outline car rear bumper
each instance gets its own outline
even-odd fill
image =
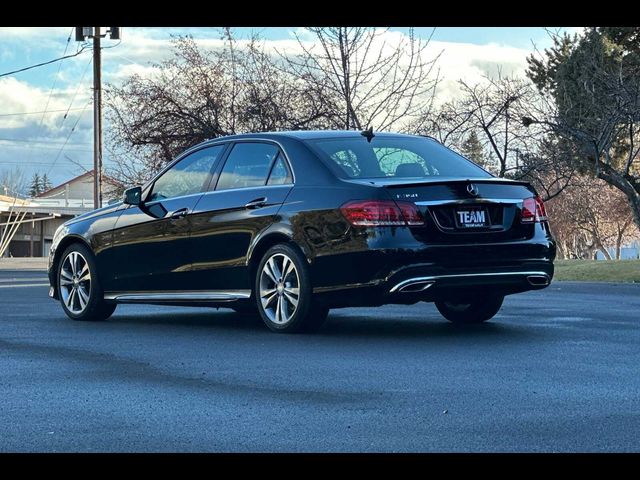
[[[547,287],[550,283],[553,276],[547,272],[541,269],[539,270],[504,272],[489,272],[443,275],[421,276],[411,276],[394,284],[389,290],[388,294],[416,293],[423,292],[432,287],[461,287],[483,286],[487,285],[498,287],[503,285],[508,286],[512,286],[516,284],[520,284],[524,287],[535,289]],[[387,283],[393,285],[393,281]]]
[[[496,244],[454,245],[422,245],[415,248],[370,248],[364,251],[316,257],[312,267],[314,292],[328,304],[350,306],[381,305],[387,303],[414,303],[421,300],[432,301],[468,289],[480,289],[506,295],[545,288],[552,280],[554,272],[555,244],[551,238],[539,238],[534,240]]]
[[[508,295],[527,291],[545,289],[553,279],[553,262],[539,263],[531,268],[495,269],[487,271],[472,271],[443,274],[434,272],[428,267],[410,266],[384,279],[374,279],[368,282],[314,288],[314,293],[320,301],[333,307],[377,306],[391,303],[404,304],[411,304],[421,301],[431,302],[436,300],[457,297],[469,291],[483,291],[489,294]]]

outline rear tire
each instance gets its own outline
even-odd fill
[[[110,317],[116,309],[116,303],[105,303],[104,298],[104,293],[99,281],[94,255],[86,245],[75,243],[67,248],[63,253],[57,269],[57,285],[58,293],[63,310],[70,319],[81,321],[102,321]]]
[[[436,301],[435,304],[442,316],[453,323],[462,324],[476,324],[484,322],[495,316],[500,309],[504,300],[504,296],[500,295],[489,295],[483,296],[479,296],[473,299],[469,302],[461,303],[456,301],[442,300]]]
[[[329,311],[327,307],[317,304],[313,298],[310,277],[306,260],[297,248],[286,244],[279,244],[272,247],[265,253],[256,270],[254,287],[256,307],[264,323],[270,330],[280,333],[292,333],[311,332],[317,330],[325,321]]]

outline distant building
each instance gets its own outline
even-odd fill
[[[40,194],[35,198],[23,199],[0,195],[0,235],[6,231],[5,238],[13,234],[3,256],[24,257],[38,257],[47,256],[56,229],[63,223],[76,216],[87,212],[93,209],[93,169],[52,188]],[[109,197],[109,185],[105,185],[103,194],[104,204]],[[14,230],[11,225],[15,225],[16,219],[23,221]]]
[[[34,200],[39,201],[42,199],[66,199],[70,200],[84,202],[89,206],[93,207],[93,169],[82,174],[37,195]]]

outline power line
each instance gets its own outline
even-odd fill
[[[41,126],[43,121],[50,102],[51,96],[56,86],[62,64],[63,63],[59,63],[57,71],[54,77],[54,81],[48,95],[47,101],[45,105],[43,114],[41,118],[39,126]],[[71,38],[73,31],[73,27],[69,34],[65,48],[63,52],[63,56],[65,56],[68,49]]]
[[[82,152],[87,153],[91,153],[93,150],[81,147],[74,146],[74,144],[71,144],[66,147],[66,151]],[[43,145],[41,146],[33,146],[32,148],[39,150],[58,150],[60,146],[49,146]],[[12,148],[25,148],[19,145],[2,145],[3,149]],[[30,163],[23,160],[21,160],[21,164]],[[0,162],[4,161],[0,159]]]
[[[93,103],[90,100],[85,106],[82,111],[78,116],[74,125],[73,126],[60,150],[56,156],[53,162],[47,171],[47,175],[49,174],[57,162],[60,156],[64,150],[66,145],[83,115],[87,107]]]
[[[114,48],[120,45],[122,41],[123,40],[119,40],[118,43],[115,44],[107,47],[101,47],[101,50],[109,49]]]
[[[88,48],[84,47],[74,54],[64,56],[45,62],[33,65],[16,70],[0,74],[0,78],[11,75],[42,66],[46,65],[63,60],[69,58],[75,57],[79,55],[84,52]]]
[[[53,145],[60,145],[64,143],[63,141],[49,140],[44,140],[22,139],[16,139],[0,137],[0,141],[13,142],[24,142],[32,144],[39,143],[43,143]],[[76,143],[76,145],[92,145],[92,142],[79,142],[81,143]],[[78,109],[83,110],[87,108],[84,107]]]
[[[90,58],[89,62],[86,65],[80,80],[78,83],[78,86],[72,98],[68,108],[64,116],[60,125],[61,127],[62,125],[66,119],[71,108],[82,86],[83,81],[89,66],[92,62],[93,58]]]
[[[72,111],[81,110],[82,108],[80,107],[76,107],[78,108],[64,109],[50,110],[30,112],[22,112],[10,113],[0,114],[0,117],[19,116],[24,115],[43,114],[58,113]]]
[[[7,165],[18,165],[23,167],[28,166],[47,166],[51,163],[47,161],[32,161],[26,166],[24,162],[18,161],[10,161],[0,160],[0,166]],[[87,167],[92,167],[92,161],[86,162],[80,162],[76,162]]]

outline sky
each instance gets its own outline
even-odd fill
[[[77,56],[55,63],[0,78],[0,179],[3,171],[21,169],[28,178],[35,173],[47,174],[54,185],[92,168],[92,77],[91,54],[89,49]],[[484,75],[495,76],[499,71],[504,75],[524,76],[527,56],[550,45],[551,40],[545,27],[415,27],[415,36],[425,39],[432,37],[426,53],[431,59],[440,54],[437,63],[441,79],[437,94],[440,102],[455,98],[458,92],[457,81],[462,79],[471,84],[481,81]],[[205,48],[220,45],[220,28],[172,28],[132,27],[122,29],[120,41],[103,39],[103,53],[103,82],[117,85],[133,73],[145,74],[152,70],[150,65],[170,56],[169,43],[172,35],[190,35]],[[7,27],[0,29],[0,74],[77,52],[81,45],[73,37],[67,42],[73,27]],[[314,39],[300,27],[245,27],[234,29],[238,37],[245,38],[255,33],[265,40],[267,47],[295,54],[297,50],[295,35],[310,43]],[[390,42],[399,41],[409,33],[409,28],[390,28],[386,35]],[[576,27],[552,31],[580,31]],[[108,153],[104,152],[105,165],[109,163]]]

